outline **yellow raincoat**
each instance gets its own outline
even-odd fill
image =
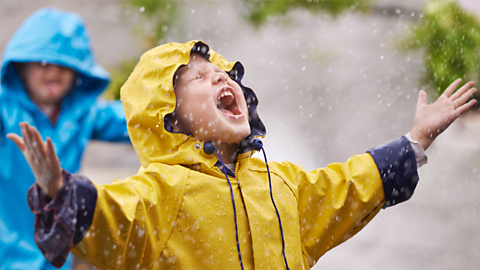
[[[170,132],[165,129],[164,117],[173,111],[176,103],[172,83],[174,73],[180,65],[188,64],[191,50],[196,41],[183,44],[172,43],[163,45],[146,52],[122,89],[122,99],[128,123],[129,134],[142,165],[137,175],[104,186],[96,185],[98,196],[93,221],[86,236],[73,250],[74,254],[101,269],[240,269],[230,189],[224,174],[214,165],[218,162],[214,155],[207,155],[203,150],[203,143],[188,135]],[[291,269],[309,269],[326,252],[357,233],[384,205],[384,191],[379,171],[370,153],[351,157],[346,163],[337,163],[307,173],[302,167],[286,162],[269,162],[273,194],[283,226],[286,258]],[[267,169],[263,160],[251,157],[252,151],[238,154],[234,178],[230,176],[235,200],[240,248],[245,269],[286,269],[282,253],[282,241],[277,215],[270,199]],[[228,62],[221,56],[210,49],[209,60],[223,70],[230,71],[236,63]]]

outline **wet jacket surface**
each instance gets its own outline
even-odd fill
[[[179,66],[188,63],[192,46],[239,83],[243,75],[243,67],[238,63],[229,62],[206,46],[194,42],[165,44],[145,53],[122,90],[122,95],[130,136],[142,165],[137,175],[102,186],[84,180],[75,176],[68,176],[70,183],[64,186],[57,196],[72,201],[72,205],[77,208],[75,228],[71,227],[75,236],[73,253],[101,269],[241,269],[236,240],[236,223],[244,269],[286,269],[282,251],[282,237],[285,242],[285,254],[290,269],[309,269],[326,252],[354,235],[362,228],[386,205],[393,205],[410,198],[418,180],[414,154],[408,141],[405,137],[373,149],[368,153],[352,157],[344,163],[333,163],[326,167],[307,172],[300,166],[287,162],[269,162],[269,171],[263,160],[251,157],[253,151],[243,144],[237,159],[234,175],[230,177],[236,208],[235,217],[230,194],[230,188],[225,175],[219,168],[217,158],[204,152],[205,144],[186,134],[171,132],[165,117],[175,109],[175,98],[172,83],[173,75]],[[244,96],[251,99],[250,108],[252,135],[263,136],[265,130],[256,112],[257,99],[244,87]],[[30,195],[32,209],[45,216],[37,197],[34,186]],[[279,215],[272,204],[270,193],[274,197]],[[283,236],[279,228],[278,215],[283,227]],[[272,194],[269,187],[269,175],[271,179]]]
[[[95,61],[86,27],[83,21],[78,15],[49,8],[44,8],[34,13],[23,23],[10,40],[4,52],[1,66],[0,111],[0,157],[1,161],[0,178],[0,269],[54,269],[43,256],[34,241],[34,216],[30,211],[26,199],[28,189],[35,181],[33,174],[22,153],[11,140],[6,138],[6,134],[11,133],[21,134],[19,124],[24,121],[37,128],[44,139],[51,137],[62,167],[72,172],[78,172],[83,152],[88,142],[93,139],[112,141],[129,141],[124,114],[121,102],[109,102],[96,99],[109,82],[109,74],[100,66]],[[77,77],[72,90],[61,102],[61,108],[56,124],[51,122],[30,99],[14,65],[15,62],[40,62],[68,67],[76,71]]]

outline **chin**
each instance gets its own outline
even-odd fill
[[[226,143],[237,144],[241,143],[241,142],[247,138],[250,133],[250,129],[248,127],[248,131],[247,129],[243,130],[236,130],[232,136],[230,136],[231,140],[227,140],[225,141]]]
[[[248,129],[242,128],[238,128],[230,130],[228,130],[222,133],[212,134],[214,136],[196,136],[198,139],[204,142],[210,142],[230,144],[238,144],[242,142],[245,138],[247,138],[250,133],[250,129],[248,126]]]

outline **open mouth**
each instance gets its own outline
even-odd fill
[[[61,84],[59,81],[55,80],[49,80],[44,84],[46,85],[47,95],[50,96],[55,96],[59,94],[60,94],[61,90]]]
[[[226,116],[231,118],[238,119],[244,117],[244,114],[240,111],[234,92],[232,88],[228,86],[226,86],[218,93],[217,100],[217,108]]]

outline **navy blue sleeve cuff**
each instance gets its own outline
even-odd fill
[[[385,208],[408,200],[413,194],[419,179],[418,175],[415,155],[410,143],[406,137],[402,136],[403,137],[367,151],[373,158],[380,172],[383,184],[386,202],[385,204]]]
[[[35,215],[35,231],[34,235],[35,241],[38,247],[49,262],[59,269],[66,261],[69,253],[73,246],[82,240],[92,222],[97,198],[97,192],[95,186],[85,177],[71,174],[63,169],[62,173],[63,179],[63,186],[59,191],[56,196],[52,199],[44,192],[40,188],[36,183],[29,189],[27,196],[28,203],[31,210]]]
[[[74,197],[75,203],[77,207],[76,218],[76,227],[74,236],[73,241],[73,245],[75,245],[81,241],[87,232],[93,220],[94,213],[97,199],[97,191],[94,185],[90,181],[87,177],[79,175],[74,175],[67,173],[63,177],[72,179],[73,184],[76,192]]]

